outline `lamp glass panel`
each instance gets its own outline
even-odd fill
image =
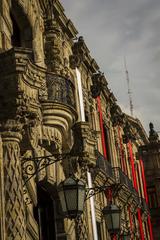
[[[64,185],[64,186],[68,185],[67,186],[69,185],[70,186],[74,185],[73,186],[77,184],[75,183],[77,183],[75,179],[71,177],[70,177],[66,179]]]
[[[67,208],[68,211],[73,210],[77,210],[78,208],[77,203],[78,199],[76,198],[78,198],[77,193],[77,189],[73,189],[75,188],[71,189],[65,189],[65,196]]]
[[[63,189],[62,191],[61,189],[58,193],[60,200],[62,208],[62,211],[65,213],[67,211],[65,198],[64,193]]]
[[[130,238],[130,236],[127,236],[127,235],[123,237],[123,240],[129,240]]]
[[[105,219],[108,230],[114,229],[113,228],[112,221],[112,217],[111,214],[107,214],[106,216],[105,214]]]
[[[85,188],[79,188],[78,193],[78,209],[79,211],[83,211],[85,196]]]
[[[114,212],[116,213],[112,213],[113,229],[119,229],[120,227],[120,216],[119,212]]]

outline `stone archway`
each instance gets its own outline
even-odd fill
[[[32,27],[29,20],[26,15],[23,8],[15,1],[14,0],[14,4],[12,0],[12,3],[10,12],[12,24],[12,29],[11,42],[13,47],[21,47],[28,48],[32,49],[32,40],[33,36]]]
[[[42,12],[39,5],[36,0],[30,0],[26,1],[18,0],[12,0],[11,3],[11,13],[12,17],[16,23],[19,28],[20,32],[21,40],[21,47],[32,48],[34,56],[34,60],[37,65],[44,67],[44,61],[43,40],[43,28],[44,30],[43,23],[43,17],[41,13]]]

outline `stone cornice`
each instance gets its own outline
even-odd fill
[[[126,118],[129,122],[132,127],[136,128],[137,131],[140,136],[144,142],[144,144],[148,144],[149,142],[147,134],[141,123],[139,119],[133,117],[126,114],[125,113]]]
[[[78,32],[71,20],[67,18],[64,12],[64,8],[63,7],[59,1],[60,0],[55,0],[53,7],[54,12],[56,20],[58,20],[60,25],[61,25],[61,26],[65,31],[70,38],[75,38],[78,33]]]

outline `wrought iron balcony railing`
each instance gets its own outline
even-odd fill
[[[50,73],[47,73],[46,77],[47,81],[48,96],[48,100],[59,103],[62,103],[70,106],[74,108],[75,108],[76,105],[75,100],[75,88],[72,82],[68,79],[64,77]]]
[[[102,170],[108,177],[113,178],[114,178],[114,177],[111,164],[110,165],[109,160],[108,162],[106,158],[105,160],[105,157],[98,151],[96,151],[97,159],[96,164],[96,168]]]
[[[114,167],[113,170],[116,181],[117,184],[121,184],[126,186],[130,192],[136,196],[137,196],[138,193],[137,192],[132,183],[132,182],[124,172],[118,167]]]

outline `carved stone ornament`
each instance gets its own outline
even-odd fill
[[[96,73],[95,72],[92,76],[92,80],[93,84],[91,87],[91,91],[93,99],[94,98],[98,98],[96,97],[100,96],[101,92],[103,89],[107,84],[107,83],[104,77],[104,74],[100,72]]]
[[[118,108],[117,104],[113,104],[110,109],[111,117],[111,119],[113,126],[122,125],[124,124],[124,114],[120,113],[119,113],[117,108]]]
[[[159,137],[157,132],[154,130],[154,126],[153,123],[150,122],[149,127],[150,129],[149,134],[149,138],[150,142],[158,142],[159,141]]]
[[[70,66],[73,70],[74,69],[77,67],[77,69],[80,65],[82,61],[80,56],[76,55],[70,55],[69,58]]]
[[[46,34],[45,43],[45,62],[47,66],[47,70],[54,73],[59,74],[61,73],[63,60],[63,56],[62,39],[62,33],[60,28],[56,20],[52,19],[47,19],[45,25],[45,36]]]
[[[85,55],[85,45],[84,40],[82,36],[81,36],[77,39],[79,40],[75,42],[72,48],[73,54],[69,56],[70,66],[73,70],[74,69],[77,67],[78,68],[81,64],[84,59]]]

